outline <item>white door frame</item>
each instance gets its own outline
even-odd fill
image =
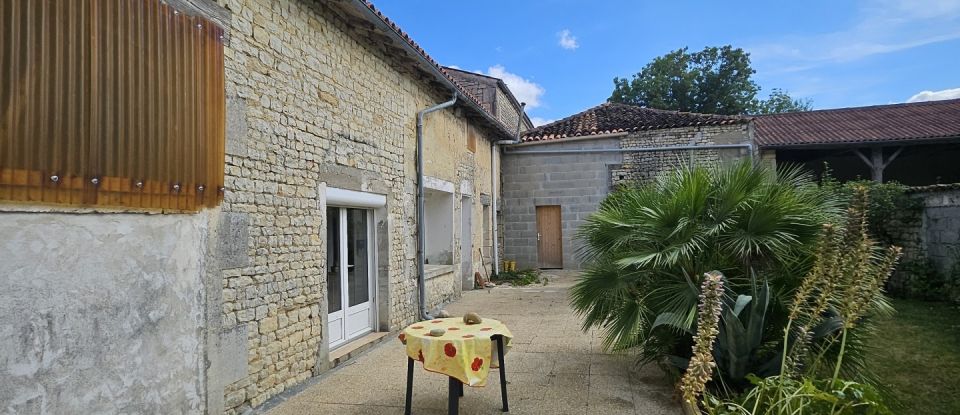
[[[373,220],[373,211],[368,209],[333,206],[328,207],[337,210],[339,249],[338,256],[340,266],[339,270],[341,307],[338,311],[328,314],[328,326],[331,332],[340,332],[341,336],[337,339],[329,338],[331,349],[372,331],[377,324],[376,301],[376,268]],[[361,209],[366,215],[367,273],[368,301],[350,307],[349,288],[349,270],[358,264],[348,264],[348,252],[351,248],[347,242],[349,237],[347,230],[347,209]]]
[[[373,211],[364,208],[366,218],[367,282],[367,301],[353,306],[349,306],[349,289],[343,289],[343,302],[346,313],[345,320],[345,339],[350,340],[372,331],[376,324],[376,317],[375,308],[376,300],[374,296],[376,283],[373,257],[374,247],[372,236]],[[358,264],[348,265],[341,272],[344,283],[348,283],[349,268]],[[347,215],[347,207],[340,210],[342,224],[346,225]],[[342,241],[348,241],[348,236],[345,225],[341,229]],[[348,257],[348,249],[342,249],[341,257],[345,264]],[[366,314],[365,322],[360,314]]]
[[[385,206],[385,196],[376,194],[327,187],[326,192],[328,208],[337,209],[339,248],[338,256],[341,266],[339,270],[340,282],[341,307],[339,311],[327,314],[328,326],[328,348],[333,349],[374,330],[378,326],[377,299],[377,259],[375,219],[374,209]],[[347,209],[361,209],[366,212],[368,301],[351,307],[349,301],[348,260]],[[335,340],[329,334],[339,330],[341,336]],[[367,314],[366,322],[360,314]],[[351,321],[356,325],[351,327]]]

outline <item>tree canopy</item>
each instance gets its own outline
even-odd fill
[[[767,99],[758,101],[753,113],[760,114],[769,114],[793,112],[808,111],[812,110],[812,101],[809,99],[794,99],[784,90],[777,88],[773,88]]]
[[[749,54],[742,49],[727,45],[720,47],[708,47],[698,52],[691,52],[685,47],[655,58],[630,79],[615,77],[614,89],[608,101],[631,104],[661,109],[714,114],[732,115],[752,113],[762,114],[810,110],[811,101],[794,99],[784,90],[774,88],[767,101],[756,98],[760,88],[752,79],[755,70],[751,68]]]

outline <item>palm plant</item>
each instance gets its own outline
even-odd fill
[[[784,319],[784,297],[790,294],[811,265],[811,249],[822,225],[837,214],[837,203],[832,195],[819,189],[810,176],[794,168],[776,169],[747,160],[727,165],[685,168],[660,176],[650,183],[621,188],[609,196],[586,222],[578,235],[585,243],[580,255],[590,264],[571,292],[571,304],[584,317],[583,329],[601,327],[608,349],[636,349],[642,362],[661,361],[670,354],[689,358],[702,274],[717,269],[726,276],[728,301],[736,302],[737,293],[748,291],[753,274],[770,287],[771,308],[782,311],[766,317],[766,322],[772,324]]]
[[[868,235],[868,197],[866,188],[855,187],[844,225],[826,224],[816,246],[814,264],[794,294],[783,331],[781,370],[778,376],[750,377],[755,387],[739,397],[729,400],[708,397],[703,403],[709,414],[887,414],[891,413],[865,367],[862,353],[864,334],[873,335],[867,316],[883,312],[888,306],[881,291],[902,252],[896,245],[883,249]]]

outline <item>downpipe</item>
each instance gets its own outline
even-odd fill
[[[422,110],[417,113],[416,136],[416,160],[417,182],[417,253],[419,300],[419,306],[420,318],[424,320],[429,320],[434,318],[428,313],[426,303],[425,269],[424,204],[424,183],[423,160],[423,143],[424,119],[427,114],[453,106],[457,101],[459,94],[454,92],[452,99],[434,106]]]
[[[497,203],[498,196],[497,185],[497,172],[499,169],[495,168],[499,160],[495,157],[498,153],[497,149],[499,145],[508,145],[517,144],[521,141],[519,135],[524,113],[526,102],[521,102],[518,120],[513,140],[501,140],[494,142],[491,146],[490,161],[491,159],[491,185],[492,201],[491,199],[492,211],[492,255],[494,275],[498,275],[500,271],[499,268],[500,263],[499,256],[498,236]]]

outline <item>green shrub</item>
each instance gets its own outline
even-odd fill
[[[841,200],[844,205],[848,204],[853,196],[855,188],[862,187],[867,189],[869,201],[868,208],[869,232],[871,236],[883,244],[890,245],[911,246],[913,241],[904,241],[903,237],[912,237],[903,233],[903,229],[911,227],[919,227],[923,210],[923,201],[907,194],[908,187],[896,182],[879,183],[874,181],[862,180],[840,183],[831,176],[829,166],[826,166],[820,183],[824,189],[833,193]],[[913,257],[905,260],[898,268],[898,277],[891,280],[886,289],[888,294],[895,297],[936,301],[947,300],[953,297],[960,297],[960,291],[954,290],[949,282],[956,279],[940,274],[923,251],[914,253]]]
[[[948,294],[947,280],[937,269],[929,258],[924,258],[920,259],[913,259],[905,261],[899,266],[898,272],[903,275],[902,282],[896,287],[891,287],[890,292],[898,297],[924,300],[929,301],[938,301],[945,300],[945,294]]]
[[[899,247],[889,247],[883,252],[869,235],[867,217],[867,191],[864,186],[855,189],[844,225],[826,224],[815,250],[815,261],[796,292],[789,308],[789,318],[783,331],[780,375],[763,378],[748,376],[754,387],[739,397],[727,398],[709,396],[701,402],[703,407],[710,414],[891,414],[874,385],[843,379],[861,376],[865,368],[861,355],[852,350],[851,333],[869,332],[868,317],[886,306],[882,288],[902,253]],[[817,327],[832,328],[826,342],[815,342]],[[834,344],[840,344],[834,356],[831,352]]]
[[[526,286],[532,284],[547,284],[547,280],[541,277],[541,273],[539,270],[529,269],[523,269],[515,271],[504,271],[494,275],[492,278],[493,281],[498,283],[507,282],[515,286]]]
[[[815,415],[826,414],[849,415],[886,415],[894,413],[884,403],[880,393],[871,385],[841,380],[811,380],[807,378],[796,379],[773,377],[763,379],[751,376],[751,380],[755,387],[737,399],[725,401],[714,397],[709,397],[704,401],[705,412],[712,415]]]
[[[869,233],[877,240],[885,245],[904,244],[901,240],[901,229],[907,226],[917,225],[921,219],[923,204],[921,200],[910,196],[907,192],[908,187],[897,182],[880,183],[868,180],[862,180],[840,183],[830,175],[830,168],[826,166],[821,181],[821,186],[826,190],[836,195],[845,207],[852,199],[856,188],[867,188],[868,204],[867,209],[868,213]]]
[[[772,349],[767,343],[781,333],[786,319],[783,298],[793,291],[812,262],[811,250],[823,224],[835,218],[839,212],[835,195],[822,189],[804,172],[788,168],[777,171],[763,164],[754,165],[748,160],[722,166],[685,168],[659,177],[651,183],[624,187],[612,193],[578,232],[585,246],[580,253],[589,265],[571,291],[571,303],[584,319],[583,329],[600,328],[606,348],[635,350],[643,363],[659,362],[683,371],[691,354],[692,336],[702,275],[707,271],[718,270],[726,276],[725,285],[734,300],[741,294],[751,296],[753,278],[769,287],[770,305],[766,307],[760,344]],[[722,373],[747,373],[760,370],[752,363],[745,367],[729,370],[725,366],[732,360],[722,356],[717,361]],[[764,361],[759,356],[767,351],[753,346],[747,354],[757,353],[756,365]]]
[[[958,247],[953,250],[952,261],[952,266],[945,279],[945,289],[947,293],[947,300],[954,303],[960,303],[960,247]]]

